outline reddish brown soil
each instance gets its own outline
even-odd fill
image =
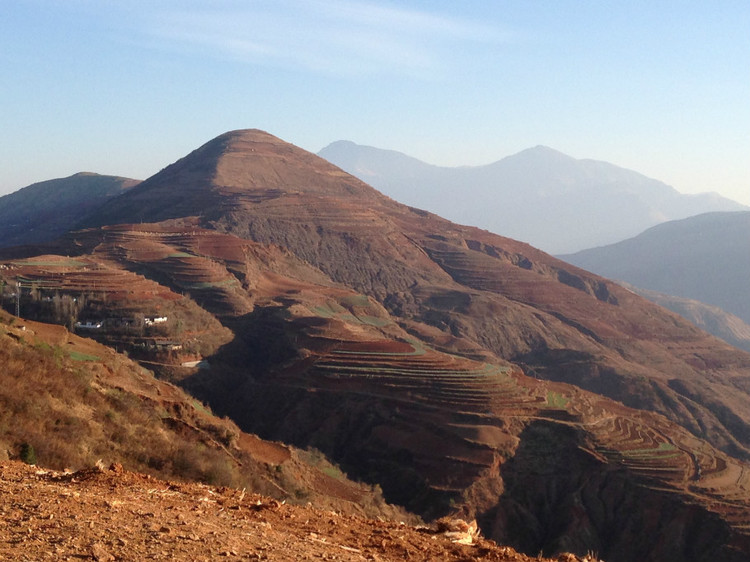
[[[480,538],[472,545],[456,544],[444,534],[425,528],[420,529],[397,523],[376,521],[305,507],[288,505],[269,498],[232,489],[210,487],[205,485],[172,483],[125,471],[116,464],[106,469],[91,468],[71,474],[39,469],[16,462],[0,463],[0,559],[49,561],[180,560],[198,561],[221,560],[278,560],[401,561],[474,560],[524,562],[543,559],[521,555],[511,549]],[[582,559],[569,555],[558,559],[573,562]]]

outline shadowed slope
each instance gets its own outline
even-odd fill
[[[0,247],[48,242],[63,234],[88,214],[92,213],[108,200],[137,185],[139,181],[126,178],[86,173],[79,173],[69,177],[37,183],[0,198]]]
[[[615,279],[619,279],[644,289],[696,300],[723,309],[750,324],[750,285],[747,281],[750,276],[750,212],[707,213],[687,219],[666,223],[650,229],[633,238],[601,248],[594,248],[562,257],[569,262]]]

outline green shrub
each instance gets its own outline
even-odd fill
[[[27,464],[32,465],[36,465],[37,461],[36,453],[34,448],[29,442],[24,442],[20,448],[20,460]]]

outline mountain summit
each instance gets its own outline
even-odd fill
[[[126,222],[149,222],[189,216],[199,216],[210,219],[217,218],[227,209],[260,199],[278,197],[280,186],[294,186],[308,193],[331,196],[356,194],[367,197],[375,193],[373,189],[313,155],[260,130],[249,129],[228,132],[215,138],[150,178],[116,202],[105,206],[83,222],[81,226],[94,226]]]

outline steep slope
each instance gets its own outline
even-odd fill
[[[422,561],[553,562],[547,558],[526,556],[478,537],[470,544],[456,542],[467,534],[352,516],[333,511],[283,504],[271,498],[232,489],[165,481],[126,471],[114,464],[110,469],[86,469],[73,473],[40,470],[17,463],[0,463],[0,493],[4,499],[0,512],[0,558],[11,560],[160,560],[183,561],[206,560],[260,560],[285,562],[290,560],[397,561]],[[565,555],[565,562],[597,562],[595,557]]]
[[[432,518],[457,509],[465,518],[479,517],[487,534],[529,552],[599,551],[610,560],[646,559],[707,560],[738,560],[736,553],[745,549],[748,508],[746,467],[662,418],[633,410],[565,385],[534,380],[480,348],[412,322],[426,337],[484,359],[477,361],[441,352],[406,333],[376,301],[326,280],[324,275],[283,252],[185,223],[175,222],[112,227],[76,233],[60,243],[87,253],[74,259],[110,263],[109,276],[94,267],[59,269],[62,258],[28,259],[6,263],[6,272],[20,266],[43,287],[49,280],[72,277],[58,289],[72,296],[84,290],[87,274],[112,295],[125,266],[177,288],[186,282],[188,266],[200,281],[196,297],[234,331],[234,338],[204,358],[201,366],[185,366],[178,357],[163,357],[153,366],[210,402],[221,413],[270,437],[320,448],[338,459],[348,472],[381,484],[388,497]],[[660,536],[677,527],[680,531],[656,543],[644,542],[640,535]],[[239,294],[238,286],[245,290],[246,300],[216,298],[216,294]],[[133,288],[131,307],[142,300],[140,290]],[[706,530],[700,533],[685,532],[695,526]],[[691,553],[674,558],[673,551]]]
[[[214,410],[267,437],[317,447],[337,459],[345,470],[382,486],[387,497],[431,517],[455,510],[478,517],[491,537],[506,537],[529,553],[596,550],[607,560],[739,560],[748,549],[747,464],[726,454],[746,458],[750,441],[748,403],[750,356],[719,342],[667,311],[602,278],[587,273],[525,245],[394,202],[321,159],[259,131],[236,131],[221,136],[103,208],[105,214],[87,222],[113,225],[76,232],[59,242],[58,254],[107,264],[114,271],[137,275],[175,294],[186,292],[233,333],[229,341],[202,354],[198,366],[177,357],[159,359],[161,372],[211,403]],[[38,261],[16,255],[1,271],[10,281],[22,266],[28,279],[43,285],[51,257]],[[581,388],[626,402],[632,409]],[[122,225],[146,218],[161,223]]]
[[[683,195],[661,182],[605,162],[575,159],[544,146],[534,147],[485,166],[449,168],[430,165],[397,152],[359,145],[348,141],[337,141],[321,150],[319,155],[399,201],[429,210],[454,221],[475,225],[512,238],[525,241],[550,253],[569,252],[615,242],[634,235],[649,227],[664,221],[682,218],[709,211],[733,211],[747,208],[715,194]]]
[[[138,180],[112,176],[105,176],[89,173],[79,173],[69,177],[37,183],[0,198],[0,247],[48,242],[69,230],[85,216],[98,208],[107,200],[120,194],[138,184]]]
[[[375,190],[333,167],[321,167],[316,156],[257,130],[249,130],[241,133],[231,132],[217,137],[147,180],[129,193],[127,197],[106,205],[81,222],[81,226],[97,226],[130,222],[153,222],[167,219],[199,216],[206,220],[219,219],[235,205],[251,205],[257,202],[278,199],[282,194],[275,186],[298,186],[301,193],[332,197],[356,195],[363,197],[379,195]],[[298,162],[305,162],[303,168],[298,167]]]
[[[750,323],[750,285],[746,282],[750,275],[750,212],[709,213],[678,221],[669,222],[650,229],[633,238],[608,246],[586,250],[570,255],[561,256],[565,261],[614,279],[620,279],[641,288],[700,301],[720,308]]]
[[[381,496],[368,487],[350,481],[334,467],[321,457],[244,433],[231,421],[216,417],[197,401],[175,386],[154,378],[152,374],[125,357],[91,340],[79,337],[58,326],[18,319],[0,310],[0,461],[18,457],[47,468],[70,469],[90,467],[103,460],[159,477],[240,487],[286,500],[310,502],[322,508],[334,508],[348,513],[404,519],[405,513],[384,503]]]

